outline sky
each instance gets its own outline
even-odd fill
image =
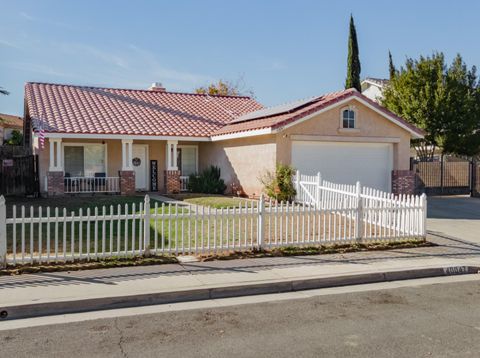
[[[0,0],[0,86],[10,91],[10,96],[0,96],[0,112],[23,115],[24,83],[31,81],[109,87],[145,89],[153,82],[161,82],[168,91],[192,92],[196,87],[221,79],[235,81],[242,79],[245,89],[252,90],[260,103],[269,106],[342,89],[345,81],[349,16],[353,14],[356,23],[363,77],[388,77],[388,53],[390,49],[397,67],[403,64],[406,58],[430,54],[434,51],[443,51],[450,62],[457,53],[461,53],[468,65],[480,65],[479,29],[480,1],[405,0],[401,1],[362,1],[244,0],[240,1],[210,0],[81,0]]]

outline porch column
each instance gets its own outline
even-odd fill
[[[64,168],[62,158],[62,138],[50,138],[49,141],[50,152],[49,165],[49,170],[47,173],[47,192],[48,196],[56,196],[64,194]]]
[[[165,189],[168,194],[180,192],[180,172],[177,163],[177,149],[178,141],[174,140],[168,140],[166,146],[166,159],[165,182]]]
[[[133,195],[135,192],[135,173],[133,170],[133,166],[132,161],[133,157],[132,152],[133,140],[122,140],[122,168],[119,172],[120,184],[120,191],[121,195]]]

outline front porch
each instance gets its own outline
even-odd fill
[[[89,139],[77,140],[70,138],[49,138],[43,150],[38,149],[40,161],[41,187],[48,196],[103,193],[130,195],[140,192],[176,193],[188,190],[188,179],[190,175],[198,172],[199,162],[199,148],[198,143],[173,140],[145,140],[125,139],[117,140],[113,139],[97,140]]]

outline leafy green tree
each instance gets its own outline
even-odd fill
[[[395,77],[397,71],[394,65],[392,55],[390,51],[388,52],[389,60],[389,76],[390,80],[394,77]]]
[[[348,45],[347,71],[347,76],[345,85],[345,89],[354,88],[361,92],[361,86],[360,77],[361,67],[359,57],[359,51],[358,47],[357,36],[352,14],[350,18],[350,23]]]
[[[421,57],[417,60],[407,59],[405,65],[397,73],[383,93],[383,105],[398,115],[425,131],[425,140],[412,141],[418,156],[425,159],[432,158],[436,147],[441,147],[444,152],[461,155],[472,156],[480,153],[480,92],[475,67],[468,69],[461,56],[457,55],[452,64],[447,67],[443,53],[435,53],[430,57]]]
[[[23,133],[17,130],[13,130],[9,139],[4,142],[4,144],[9,145],[19,146],[23,144]]]
[[[221,79],[216,82],[210,84],[206,86],[199,87],[195,89],[195,92],[199,94],[219,95],[228,96],[242,96],[244,95],[253,97],[254,95],[253,91],[245,88],[243,77],[241,77],[235,81],[223,80]]]

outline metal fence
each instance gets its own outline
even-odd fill
[[[412,161],[411,168],[415,174],[415,187],[417,192],[424,192],[429,195],[471,194],[477,184],[478,177],[474,175],[478,164],[473,161],[463,158],[441,156],[440,161],[420,161],[416,160]]]

